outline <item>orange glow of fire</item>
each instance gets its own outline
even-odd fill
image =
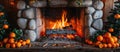
[[[82,16],[81,19],[73,19],[75,18],[71,19],[71,24],[73,27],[73,29],[75,29],[77,33],[77,35],[81,37],[82,39],[84,37],[83,32],[83,25],[84,27],[83,22]]]
[[[83,19],[78,20],[77,18],[78,23],[77,21],[77,26],[80,26],[76,28],[76,29],[78,36],[80,36],[82,39],[84,37],[83,32],[84,25],[83,24]],[[82,17],[81,16],[81,18],[82,18]]]
[[[44,31],[40,34],[44,34],[45,36],[45,29],[64,29],[62,28],[68,26],[72,25],[72,29],[76,30],[76,35],[82,38],[84,37],[84,30],[83,32],[84,26],[84,22],[83,18],[84,20],[83,14],[80,14],[80,18],[79,19],[74,17],[71,17],[73,18],[69,20],[69,21],[68,23],[67,15],[67,11],[63,10],[62,12],[61,19],[55,19],[55,21],[48,19],[45,20],[46,24],[45,22],[44,26],[45,24]],[[58,35],[54,34],[56,35],[51,35],[51,37],[57,37],[58,36],[64,38],[65,37],[69,39],[73,39],[76,37],[74,35],[68,34],[66,36],[62,35]]]
[[[62,19],[56,21],[53,26],[52,29],[61,29],[66,26],[69,26],[69,23],[66,21],[68,21],[66,17],[67,13],[66,11],[63,11],[62,15]]]

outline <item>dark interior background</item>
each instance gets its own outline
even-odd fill
[[[17,17],[18,19],[17,14],[18,10],[16,6],[16,5],[19,0],[4,0],[0,0],[0,5],[3,5],[5,9],[7,17],[8,20],[12,27],[18,27],[17,24]],[[14,4],[11,4],[11,2],[13,2],[14,1]]]
[[[55,21],[56,19],[58,19],[56,20],[61,19],[63,11],[67,12],[66,13],[66,16],[68,20],[72,19],[73,18],[78,18],[79,20],[81,8],[79,7],[47,7],[45,8],[40,8],[43,16],[46,18],[44,19],[49,19]]]

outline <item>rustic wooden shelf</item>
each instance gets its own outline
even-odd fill
[[[102,48],[104,49],[96,48],[76,48],[78,49],[72,48],[58,48],[60,49],[56,48],[13,48],[15,49],[10,48],[8,49],[4,48],[0,48],[0,52],[120,52],[120,48],[115,48],[117,49],[113,48],[115,49],[107,48]]]

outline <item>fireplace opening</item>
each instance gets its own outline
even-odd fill
[[[40,35],[41,39],[42,37],[46,37],[47,40],[57,40],[57,41],[61,40],[59,41],[63,40],[67,40],[67,41],[71,40],[75,40],[77,36],[78,37],[81,38],[81,39],[85,37],[85,22],[84,11],[83,13],[84,9],[85,8],[81,8],[77,7],[79,8],[75,7],[65,7],[61,8],[63,7],[58,8],[60,7],[53,8],[55,7],[50,7],[48,8],[40,8],[42,12],[43,18],[43,26],[44,26],[42,31],[41,31]]]

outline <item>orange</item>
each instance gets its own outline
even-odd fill
[[[17,35],[13,32],[11,32],[9,36],[11,38],[13,38]]]
[[[120,19],[120,14],[115,14],[114,17],[116,19]]]
[[[110,38],[106,38],[105,40],[107,41],[104,43],[110,43]]]
[[[116,46],[119,47],[119,43],[116,43]]]
[[[10,38],[9,40],[9,44],[10,42],[11,44],[15,42],[14,39],[15,38]]]
[[[109,43],[108,46],[108,48],[111,48],[112,46],[113,45]]]
[[[114,39],[112,37],[110,38],[109,39],[109,43],[114,43]]]
[[[99,44],[99,48],[103,48],[103,44]]]
[[[16,48],[16,46],[14,42],[13,44],[11,44],[12,49],[13,48]]]
[[[110,43],[112,45],[116,43]]]
[[[4,12],[0,12],[0,16],[4,15]]]
[[[13,42],[16,44],[17,44],[17,41]]]
[[[111,33],[107,32],[106,31],[105,36],[106,38],[110,38],[111,37]]]
[[[116,48],[117,46],[115,43],[111,45],[113,45],[113,48]]]
[[[20,40],[18,41],[22,43],[23,41],[24,40]]]
[[[115,43],[116,42],[118,41],[118,38],[114,36],[112,36],[112,37]]]
[[[16,47],[20,48],[22,44],[19,42],[16,44]]]
[[[4,29],[8,29],[10,27],[6,24],[4,24],[3,27]]]
[[[3,45],[1,41],[0,43],[0,47],[3,47]]]
[[[85,42],[88,43],[89,39],[85,39]]]
[[[106,48],[107,48],[107,44],[103,44],[103,47]]]
[[[103,36],[99,35],[97,38],[98,41],[102,41],[103,40]]]
[[[114,32],[114,29],[113,28],[109,28],[108,31],[110,32]]]
[[[10,2],[11,5],[15,5],[15,3],[14,2]]]
[[[85,42],[88,43],[89,39],[85,39]]]
[[[102,42],[98,41],[94,44],[97,46]]]
[[[102,41],[104,43],[106,43],[106,39],[104,37]]]
[[[22,44],[24,47],[26,45],[26,41],[23,41]]]
[[[7,43],[8,42],[8,38],[4,38],[3,41],[3,43]]]
[[[92,41],[88,41],[89,46],[90,45],[94,43]]]
[[[103,38],[106,38],[106,35],[104,33]]]
[[[26,44],[30,44],[30,39],[27,39],[26,42]]]
[[[10,48],[10,44],[8,42],[5,46],[6,48]]]

